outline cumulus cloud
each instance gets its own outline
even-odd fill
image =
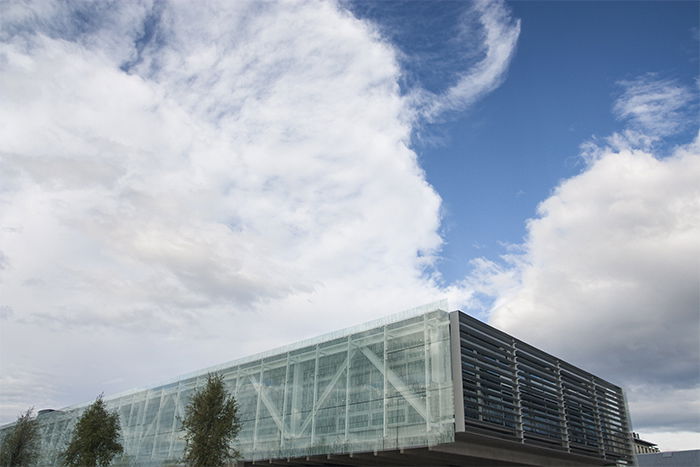
[[[481,260],[470,284],[495,300],[489,317],[492,324],[627,388],[635,426],[661,432],[672,427],[697,430],[700,378],[699,348],[700,298],[698,293],[700,246],[700,146],[697,140],[677,148],[669,157],[658,157],[646,147],[638,148],[628,139],[619,145],[598,147],[583,172],[560,183],[549,198],[540,203],[537,217],[528,221],[526,241],[499,262]],[[654,138],[681,127],[681,120],[671,126],[649,114],[681,115],[679,96],[692,94],[686,89],[659,93],[668,86],[667,82],[646,85],[647,95],[636,85],[625,93],[614,109],[636,119],[633,123]]]
[[[469,298],[469,291],[459,287],[441,288],[433,278],[432,266],[440,248],[440,198],[427,181],[409,144],[414,122],[412,105],[397,85],[401,72],[395,49],[368,24],[331,2],[208,2],[202,5],[172,2],[5,3],[0,26],[0,269],[0,365],[5,375],[0,419],[10,420],[25,406],[62,406],[174,375],[444,297]],[[508,55],[498,43],[504,37],[490,32],[486,35],[486,57],[475,73],[492,83],[469,92],[454,91],[449,99],[463,105],[501,80],[506,63],[492,56]],[[488,32],[507,15],[503,6],[479,5]],[[41,400],[31,399],[41,386]]]

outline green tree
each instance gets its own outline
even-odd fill
[[[40,436],[38,423],[36,419],[32,417],[33,408],[29,408],[27,411],[19,416],[13,428],[4,437],[0,446],[0,466],[23,466],[33,464],[38,459]]]
[[[99,395],[94,403],[86,409],[78,420],[73,430],[70,442],[66,450],[62,454],[65,465],[72,466],[108,466],[116,455],[123,452],[123,448],[119,440],[121,433],[119,414],[108,412],[102,395]]]
[[[241,428],[237,413],[238,408],[235,399],[225,388],[222,375],[209,373],[206,385],[195,393],[186,407],[185,417],[182,423],[185,434],[186,444],[183,461],[190,466],[203,467],[221,466],[239,458],[239,453],[232,445]]]

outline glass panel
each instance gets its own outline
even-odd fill
[[[270,352],[214,368],[223,375],[226,386],[236,396],[242,428],[236,445],[246,460],[281,458],[331,453],[368,452],[376,450],[433,445],[454,440],[454,413],[451,375],[448,313],[440,311],[419,314],[414,312],[364,325],[286,348],[276,353]],[[133,391],[105,400],[120,415],[125,453],[115,464],[151,464],[172,463],[183,455],[184,445],[181,421],[192,393],[206,382],[207,369],[150,390]],[[46,433],[45,460],[62,448],[73,424],[85,407],[48,416],[42,428]],[[614,398],[601,393],[601,401]]]

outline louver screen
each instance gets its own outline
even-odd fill
[[[484,434],[531,445],[555,449],[612,461],[633,459],[628,439],[629,428],[623,393],[620,388],[539,350],[458,311],[459,331],[465,431]]]

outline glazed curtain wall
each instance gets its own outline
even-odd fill
[[[323,341],[256,360],[218,369],[239,404],[239,416],[243,425],[237,444],[245,460],[252,460],[332,453],[363,452],[439,444],[454,441],[454,411],[451,372],[448,313],[441,311],[435,311]],[[203,373],[170,384],[105,400],[108,406],[120,414],[125,454],[117,463],[137,465],[158,464],[175,461],[181,457],[184,447],[179,421],[184,415],[184,408],[194,390],[205,383],[207,374]],[[66,443],[72,426],[84,408],[41,416],[43,451],[43,463],[56,463],[56,454]]]

